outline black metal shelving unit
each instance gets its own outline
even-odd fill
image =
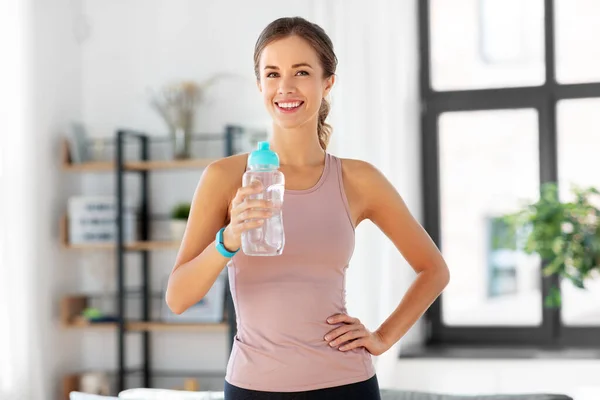
[[[116,389],[118,393],[127,388],[127,375],[141,373],[144,388],[152,388],[153,378],[159,376],[160,372],[154,371],[152,365],[151,332],[149,330],[132,332],[127,329],[127,319],[125,315],[127,296],[125,280],[125,271],[126,265],[125,254],[132,251],[139,252],[141,256],[141,314],[142,322],[152,322],[151,305],[153,296],[150,283],[150,258],[152,249],[128,249],[125,242],[124,231],[125,197],[126,193],[125,180],[125,175],[129,173],[139,174],[141,182],[140,186],[139,231],[139,240],[144,241],[150,240],[151,224],[149,197],[149,179],[150,169],[128,168],[125,152],[126,142],[133,140],[139,145],[139,161],[150,161],[150,136],[142,132],[127,130],[119,130],[116,135],[115,160],[117,211],[117,240],[116,247],[117,275],[117,352]],[[126,354],[126,336],[133,333],[142,335],[142,364],[140,369],[132,369],[127,365]],[[236,323],[235,312],[229,290],[229,283],[225,289],[225,303],[226,321],[228,325],[229,343],[230,351],[236,330]],[[227,156],[234,154],[234,138],[241,128],[228,125],[222,138],[224,143],[223,154]],[[214,373],[207,372],[206,377],[215,377]],[[214,139],[216,135],[207,135],[206,139]],[[203,377],[203,373],[193,373],[194,376]]]

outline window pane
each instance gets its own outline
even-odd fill
[[[437,90],[450,90],[518,86],[534,86],[543,84],[545,78],[544,57],[544,11],[543,0],[431,0],[430,15],[431,61],[432,87]]]
[[[557,80],[562,83],[578,83],[600,81],[600,47],[597,40],[600,35],[600,2],[596,0],[555,0],[556,46],[556,58]]]
[[[572,185],[585,186],[593,186],[600,189],[600,177],[597,159],[600,146],[600,116],[598,112],[600,108],[600,99],[582,99],[578,100],[559,101],[558,106],[558,163],[559,181],[561,198],[567,199],[571,197],[570,192]],[[561,313],[563,322],[568,325],[600,325],[600,276],[595,277],[597,278],[585,283],[588,289],[584,290],[576,288],[568,281],[561,284],[563,305]]]
[[[542,300],[540,284],[540,263],[536,257],[525,255],[516,248],[516,242],[502,223],[501,217],[518,209],[527,199],[535,201],[539,192],[538,112],[531,109],[492,111],[442,113],[439,121],[441,249],[451,269],[452,280],[442,296],[443,322],[448,325],[474,326],[493,325],[528,326],[542,324]]]

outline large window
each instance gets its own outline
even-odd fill
[[[567,198],[572,184],[600,187],[596,158],[600,144],[600,47],[596,43],[600,30],[600,2],[591,0],[419,0],[423,149],[425,226],[440,248],[452,271],[451,284],[429,310],[430,342],[449,344],[533,344],[600,345],[600,278],[587,284],[588,290],[577,289],[569,283],[543,277],[540,259],[523,253],[503,222],[503,216],[516,210],[527,200],[536,200],[542,182],[558,182],[561,197]],[[560,287],[562,302],[561,308],[545,308],[544,300],[553,286]]]

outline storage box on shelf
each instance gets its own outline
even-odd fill
[[[61,244],[65,249],[76,250],[112,250],[116,248],[116,244],[114,241],[108,242],[70,243],[69,238],[69,219],[67,215],[65,215],[61,218],[60,227],[60,240]],[[179,248],[180,242],[160,240],[162,241],[134,241],[125,243],[125,249],[130,251],[153,250],[175,250]]]
[[[68,199],[67,213],[68,217],[68,243],[79,245],[113,243],[117,240],[117,220],[116,205],[117,199],[113,196],[73,196]],[[135,207],[131,206],[125,207],[125,212],[122,218],[124,240],[129,243],[137,241],[138,237],[139,223],[139,218]]]

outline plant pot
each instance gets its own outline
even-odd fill
[[[181,241],[183,238],[185,231],[187,223],[187,220],[182,220],[172,219],[170,223],[170,227],[172,240],[177,241]]]

